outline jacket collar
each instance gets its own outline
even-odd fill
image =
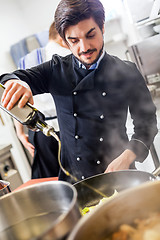
[[[99,65],[99,64],[103,58],[105,54],[104,48],[103,51],[101,55],[97,61],[97,62],[91,65],[89,69],[90,70],[97,69]],[[75,60],[78,62],[79,68],[87,69],[86,68],[78,59],[77,59]]]
[[[98,65],[98,69],[97,68],[92,70],[93,69],[87,70],[88,69],[79,68],[78,62],[76,58],[75,58],[73,54],[73,62],[75,74],[74,74],[76,79],[77,78],[77,74],[76,71],[84,71],[84,76],[81,80],[75,87],[73,91],[84,90],[92,89],[94,88],[95,74],[97,70],[99,69],[99,65],[102,65],[100,64],[104,58],[105,55],[106,57],[106,53],[105,50],[101,56],[103,57],[100,60]],[[73,80],[76,82],[77,79]]]

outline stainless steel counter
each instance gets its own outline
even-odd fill
[[[9,153],[11,148],[12,148],[12,145],[10,144],[3,144],[5,145],[0,145],[0,163],[2,159],[5,154]]]
[[[1,144],[0,147],[0,179],[2,179],[10,182],[11,190],[13,190],[22,184],[22,180],[18,172],[12,157],[12,154],[10,150],[12,149],[12,144]]]

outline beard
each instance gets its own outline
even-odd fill
[[[104,45],[104,41],[102,45],[102,46],[97,56],[93,62],[89,63],[89,64],[84,61],[83,61],[76,57],[78,61],[80,61],[87,69],[92,65],[97,62],[103,51]],[[98,51],[95,49],[90,49],[86,52],[85,53],[94,52],[92,51]],[[79,56],[83,54],[84,54],[83,52],[79,54]]]

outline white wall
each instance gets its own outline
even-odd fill
[[[101,0],[105,8],[106,14],[105,36],[105,48],[108,53],[112,55],[116,55],[117,56],[123,60],[127,58],[126,57],[125,53],[128,47],[129,46],[136,43],[140,40],[140,37],[136,28],[130,20],[128,12],[126,7],[123,3],[122,0],[114,0],[110,1],[105,0]]]
[[[60,0],[4,0],[0,0],[0,31],[1,35],[0,40],[0,74],[11,71],[16,69],[16,66],[14,64],[9,52],[11,45],[28,36],[44,30],[48,29],[52,21],[54,16],[55,10]],[[123,32],[127,32],[129,37],[133,39],[135,35],[133,29],[131,32],[131,25],[129,24],[129,20],[124,12],[122,4],[122,0],[115,0],[111,6],[108,5],[111,0],[103,0],[102,2],[106,8],[106,17],[108,21],[108,15],[114,15],[112,10],[114,3],[116,7],[118,2],[118,13],[122,19],[122,28]],[[124,59],[125,55],[124,54],[126,46],[124,46],[124,42],[118,42],[117,44],[111,45],[107,44],[107,51],[111,54],[116,55]],[[106,27],[106,37],[108,34],[108,30]],[[114,14],[117,14],[115,11]],[[116,1],[116,5],[114,2]]]
[[[0,74],[14,70],[16,68],[9,53],[10,46],[23,38],[38,32],[48,29],[53,19],[54,13],[58,3],[59,3],[59,0],[4,0],[0,0],[0,36],[1,34],[0,41]]]

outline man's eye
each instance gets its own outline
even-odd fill
[[[76,39],[72,40],[71,39],[72,44],[74,44],[78,42],[78,40]]]
[[[92,38],[96,35],[94,34],[90,34],[92,35],[88,35],[87,38]]]

